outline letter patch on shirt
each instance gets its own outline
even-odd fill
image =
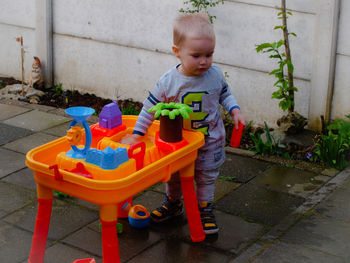
[[[186,104],[191,107],[192,111],[194,112],[190,114],[190,119],[184,119],[184,128],[202,132],[204,135],[208,135],[208,132],[209,124],[206,124],[202,125],[201,122],[202,122],[207,118],[208,114],[204,112],[203,111],[203,103],[202,103],[204,94],[205,95],[209,93],[205,92],[187,92],[182,98],[182,103]]]

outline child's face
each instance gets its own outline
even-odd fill
[[[210,68],[212,64],[213,55],[215,47],[215,39],[206,37],[199,38],[187,37],[183,42],[180,47],[173,46],[173,50],[176,56],[180,59],[181,63],[180,67],[178,69],[180,73],[186,76],[198,76],[202,74]]]

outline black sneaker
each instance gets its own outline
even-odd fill
[[[182,200],[171,200],[167,195],[166,198],[162,205],[157,208],[151,213],[151,217],[152,221],[157,222],[162,222],[174,217],[178,216],[183,214],[183,204]]]
[[[201,219],[203,227],[205,234],[214,234],[218,232],[220,230],[219,229],[216,223],[215,216],[213,213],[213,207],[211,203],[205,202],[201,202],[199,210],[200,211]]]

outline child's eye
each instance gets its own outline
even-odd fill
[[[199,58],[199,55],[192,55],[192,57],[197,58]]]
[[[207,58],[212,57],[213,54],[211,53],[206,55]]]

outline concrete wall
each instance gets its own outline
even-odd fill
[[[64,88],[93,93],[99,96],[114,99],[132,98],[138,101],[143,101],[161,75],[178,62],[171,52],[172,36],[172,23],[182,5],[184,0],[141,0],[135,1],[113,0],[96,1],[90,0],[61,0],[52,2],[53,38],[53,66],[55,83],[63,82]],[[282,38],[281,32],[272,28],[280,23],[276,16],[279,11],[276,7],[280,5],[280,0],[227,0],[224,5],[219,5],[208,12],[218,17],[214,23],[217,36],[217,45],[213,61],[229,74],[228,81],[247,119],[259,123],[266,121],[272,126],[283,113],[278,106],[278,100],[271,100],[271,94],[275,89],[273,85],[275,79],[267,73],[277,66],[267,55],[257,54],[254,46],[263,42],[275,41]],[[324,101],[325,87],[319,88],[312,84],[312,79],[319,79],[320,71],[315,64],[315,57],[322,56],[328,49],[315,54],[315,43],[322,28],[319,24],[321,8],[330,9],[334,0],[287,0],[287,6],[294,13],[287,22],[290,30],[298,35],[290,39],[295,73],[295,83],[299,90],[296,95],[296,110],[306,117],[317,118],[324,112],[325,105],[319,103],[316,94],[321,94]],[[35,40],[35,11],[42,0],[24,0],[10,1],[0,0],[1,7],[0,14],[0,74],[20,78],[20,51],[13,38],[23,34],[27,53],[25,63],[27,80],[32,62],[31,57],[40,46]],[[342,0],[339,28],[339,36],[335,79],[334,100],[331,117],[340,117],[350,113],[349,107],[348,74],[341,74],[346,72],[350,52],[348,43],[350,39],[346,26],[350,11],[350,2]],[[327,38],[331,29],[322,35]],[[324,61],[320,64],[328,65],[328,61]]]
[[[332,106],[332,113],[331,117],[334,119],[339,118],[344,118],[344,115],[350,115],[350,76],[349,72],[350,66],[350,33],[349,29],[350,21],[350,1],[341,1],[340,6],[340,10],[339,29],[337,50],[336,59],[336,66],[334,88],[334,94]]]
[[[22,36],[24,40],[25,54],[25,76],[28,81],[32,62],[32,57],[35,52],[35,0],[16,0],[10,1],[4,0],[0,0],[0,75],[11,76],[17,79],[21,80],[21,53],[20,44],[14,40],[18,37]]]

